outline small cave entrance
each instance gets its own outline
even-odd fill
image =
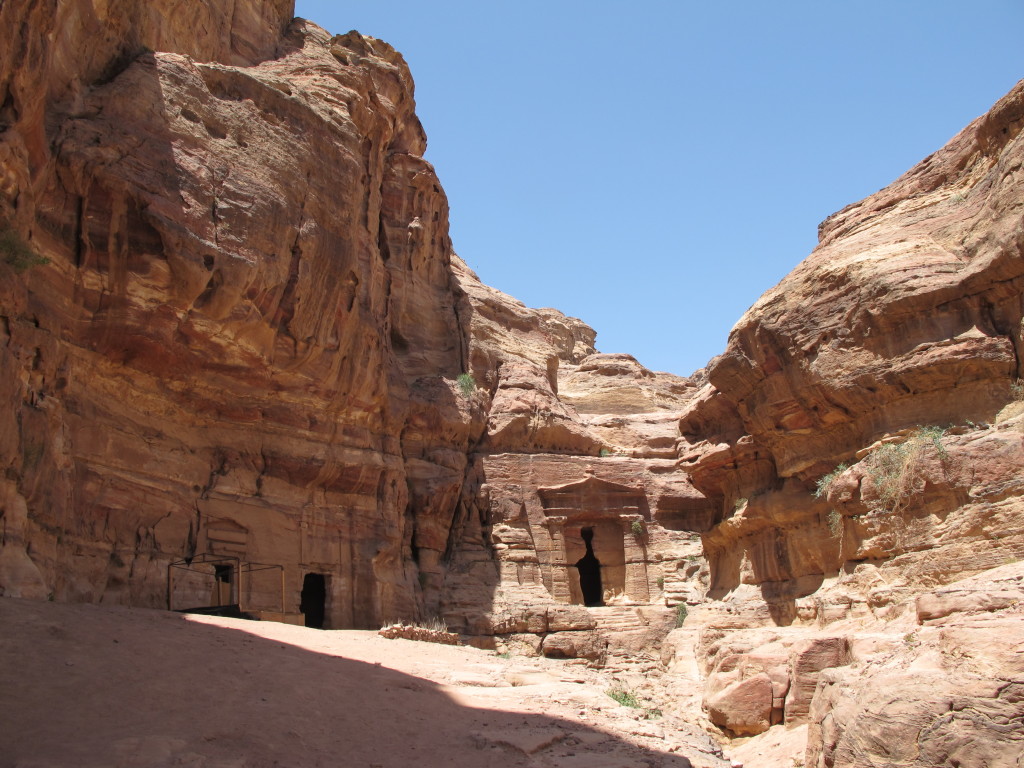
[[[593,548],[593,542],[594,532],[592,528],[587,527],[581,529],[580,534],[586,548],[586,554],[575,563],[579,576],[579,580],[584,606],[600,606],[604,605],[601,571],[601,563],[594,553]]]
[[[326,578],[324,574],[316,573],[307,573],[304,578],[301,594],[299,610],[304,614],[304,626],[312,628],[324,628],[327,590],[326,585]]]

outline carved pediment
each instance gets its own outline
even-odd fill
[[[637,514],[646,507],[646,498],[643,489],[591,476],[584,479],[563,485],[537,489],[545,514],[571,517],[583,514]]]

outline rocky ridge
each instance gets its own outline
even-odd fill
[[[738,321],[725,353],[689,379],[648,371],[629,355],[597,353],[592,329],[552,309],[533,310],[482,283],[451,250],[444,192],[427,161],[408,66],[388,44],[353,32],[336,36],[292,15],[289,2],[237,2],[230,17],[205,3],[173,15],[166,4],[18,1],[0,8],[0,210],[4,248],[0,289],[1,592],[6,595],[165,608],[236,601],[252,613],[294,620],[312,612],[317,577],[326,627],[367,627],[440,615],[469,642],[502,650],[575,659],[629,673],[673,714],[711,727],[749,753],[788,766],[796,749],[810,765],[856,766],[898,759],[909,765],[1003,765],[1020,743],[1018,561],[1024,554],[1021,493],[1022,179],[1023,85],[896,183],[824,221],[817,250]],[[579,566],[588,552],[600,561],[599,579],[588,585]],[[909,693],[896,703],[876,696],[883,681]],[[990,622],[1002,640],[971,645]]]

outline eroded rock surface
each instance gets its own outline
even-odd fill
[[[14,485],[7,496],[28,509],[25,538],[48,591],[57,599],[166,605],[170,562],[203,554],[285,567],[285,579],[235,576],[232,599],[256,610],[298,611],[304,572],[324,575],[329,625],[373,626],[390,617],[418,614],[439,592],[438,570],[464,479],[467,449],[485,427],[482,403],[461,395],[455,379],[465,369],[466,341],[454,309],[461,296],[448,267],[447,203],[432,169],[421,157],[426,141],[415,114],[411,78],[402,57],[385,43],[355,34],[333,36],[291,15],[290,3],[239,3],[232,17],[207,21],[145,5],[81,3],[34,26],[46,3],[5,3],[4,12],[27,18],[17,42],[35,52],[10,62],[23,48],[8,47],[3,157],[6,225],[50,263],[2,281],[3,427],[0,450]],[[189,574],[177,580],[170,596],[175,607],[209,603],[210,579]],[[69,78],[77,84],[74,98],[28,99],[19,94],[44,80],[58,91]],[[96,60],[65,61],[65,43],[95,51]],[[118,43],[95,46],[98,33]],[[155,24],[166,15],[182,25]]]
[[[778,730],[808,727],[806,765],[1017,765],[1022,707],[1016,688],[1020,622],[1017,592],[999,573],[1024,557],[1019,369],[1022,311],[1022,125],[1024,85],[1019,85],[987,114],[888,188],[826,220],[816,252],[750,309],[735,327],[726,353],[709,364],[706,383],[681,418],[680,466],[715,507],[715,522],[702,538],[710,572],[708,598],[687,620],[703,633],[692,649],[703,662],[704,706],[715,723],[736,735],[762,733],[736,749],[736,756],[763,765],[792,765],[793,743]],[[977,644],[967,666],[958,659],[967,637],[957,628],[938,635],[931,625],[968,613],[970,626],[987,623],[1006,640]],[[770,713],[766,686],[762,675],[774,680]]]
[[[356,628],[441,615],[466,641],[504,651],[578,660],[613,671],[663,706],[674,727],[698,723],[724,738],[748,738],[736,752],[790,767],[798,739],[808,765],[1009,765],[1021,751],[1019,567],[1024,554],[1024,409],[1020,385],[1024,311],[1024,83],[932,156],[885,189],[827,219],[816,251],[740,318],[725,353],[689,379],[650,371],[629,355],[598,353],[593,329],[552,309],[535,310],[482,283],[451,250],[446,199],[425,151],[408,66],[388,44],[353,32],[336,36],[292,15],[289,2],[240,0],[231,7],[129,2],[9,0],[0,11],[0,462],[0,593],[31,598],[178,608],[230,603],[268,618]]]

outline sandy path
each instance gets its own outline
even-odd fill
[[[619,768],[626,765],[671,767],[723,765],[682,732],[619,705],[604,694],[609,682],[591,669],[542,659],[502,658],[489,651],[400,640],[386,640],[371,632],[314,630],[266,622],[251,622],[115,607],[55,604],[2,598],[0,606],[0,765],[20,768],[182,766],[193,768],[240,768],[244,766],[355,766],[389,768],[424,766]]]

